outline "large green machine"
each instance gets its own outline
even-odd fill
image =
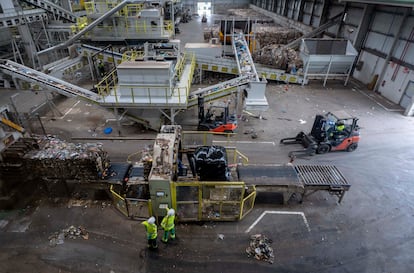
[[[175,125],[164,125],[155,140],[150,157],[145,155],[145,163],[134,164],[124,187],[112,187],[111,191],[115,205],[122,213],[131,218],[144,218],[152,215],[159,219],[164,216],[167,208],[174,208],[177,213],[177,220],[182,221],[205,221],[209,220],[222,221],[232,221],[241,219],[253,208],[256,195],[255,186],[248,186],[243,182],[237,180],[237,175],[231,166],[237,167],[235,160],[242,158],[246,159],[235,150],[222,147],[215,147],[211,149],[207,140],[210,133],[206,132],[196,132],[190,133],[182,131],[181,126]],[[218,161],[218,165],[211,165],[212,160],[211,156],[217,159],[217,151],[221,152],[220,157],[225,159],[225,161]],[[147,171],[148,175],[145,175],[144,164],[151,167]],[[215,175],[219,169],[223,170],[220,175]],[[231,162],[227,161],[229,157]]]

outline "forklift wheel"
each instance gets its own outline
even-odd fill
[[[330,151],[330,146],[326,144],[323,144],[319,145],[316,152],[319,154],[324,154]]]
[[[348,152],[352,152],[356,150],[358,146],[358,143],[353,143],[349,145],[346,150]]]

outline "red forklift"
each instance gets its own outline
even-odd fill
[[[229,115],[229,108],[228,104],[225,106],[212,106],[207,109],[207,113],[205,113],[204,101],[204,97],[198,96],[198,131],[207,131],[223,133],[232,133],[236,130],[237,126],[237,119],[236,115]]]
[[[323,154],[332,151],[345,151],[352,152],[357,149],[360,138],[359,127],[357,123],[359,118],[354,117],[350,117],[345,114],[340,118],[336,115],[330,112],[324,115],[316,115],[311,131],[308,135],[302,131],[294,137],[281,139],[280,144],[301,144],[306,149],[289,152],[289,157],[293,158],[299,155],[306,155]]]

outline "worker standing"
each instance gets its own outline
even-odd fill
[[[98,66],[98,70],[101,78],[102,77],[105,75],[105,67],[103,63],[101,62],[103,61],[99,61]]]
[[[155,219],[154,217],[150,217],[148,220],[142,222],[141,225],[142,223],[145,227],[147,236],[148,244],[148,248],[154,250],[158,248],[157,241],[157,226],[155,223]]]
[[[173,209],[168,209],[167,207],[167,214],[163,219],[161,223],[161,226],[164,230],[163,239],[162,237],[162,242],[167,243],[169,238],[170,238],[173,240],[174,240],[176,236],[175,233],[175,222],[174,224],[175,218],[175,210]]]

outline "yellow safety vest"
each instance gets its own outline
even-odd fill
[[[164,217],[161,223],[162,228],[167,231],[173,229],[174,227],[175,214],[174,216],[168,216],[168,215]]]
[[[336,125],[336,130],[339,131],[343,131],[345,127],[345,125],[338,125],[337,127]]]
[[[147,238],[150,239],[156,239],[157,237],[157,228],[156,224],[151,224],[146,221],[144,221],[141,223],[145,226],[147,234]]]

